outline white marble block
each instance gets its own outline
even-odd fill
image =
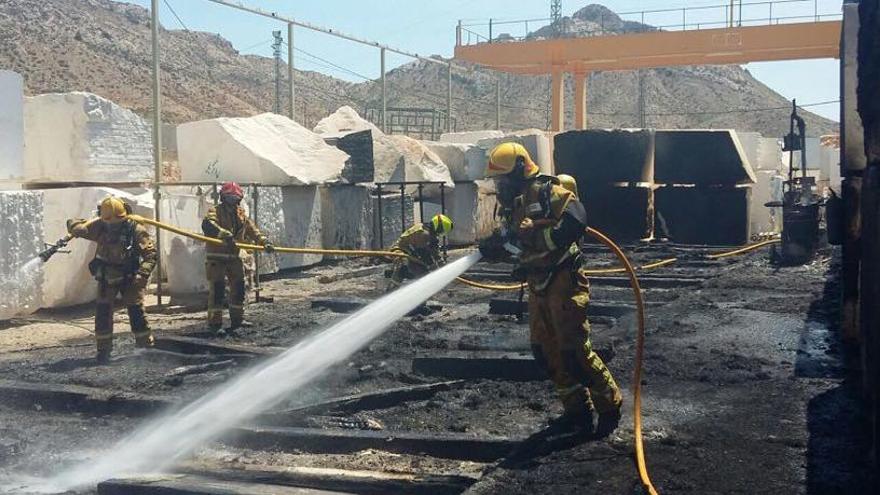
[[[219,118],[181,124],[177,128],[177,140],[179,164],[183,181],[235,181],[243,183],[257,182],[268,185],[280,186],[293,185],[314,185],[339,181],[349,155],[327,144],[323,138],[286,117],[269,113],[245,118]]]
[[[19,181],[23,176],[24,172],[23,165],[24,143],[23,110],[23,81],[21,76],[14,72],[6,70],[0,70],[0,111],[0,181]]]
[[[24,133],[25,143],[24,168],[25,182],[136,182],[153,178],[151,126],[135,113],[97,95],[81,92],[38,95],[26,98],[24,108]]]
[[[0,265],[0,320],[5,320],[16,316],[27,315],[39,309],[41,302],[42,280],[42,267],[36,256],[43,248],[43,197],[40,191],[9,191],[0,193],[0,250],[3,254],[3,261]]]
[[[325,248],[334,249],[370,249],[373,241],[374,219],[370,192],[368,187],[357,185],[339,185],[321,188],[321,211],[323,244]]]
[[[318,248],[322,248],[321,196],[316,185],[306,187],[282,187],[282,207],[284,223],[284,229],[281,237],[273,240],[278,246]],[[277,254],[278,269],[287,269],[313,265],[322,261],[323,256],[319,254]]]

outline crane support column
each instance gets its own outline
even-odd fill
[[[564,124],[564,73],[560,70],[555,70],[552,72],[551,93],[551,119],[550,130],[556,132],[562,131]]]
[[[575,129],[582,130],[587,128],[587,103],[588,89],[587,84],[589,73],[573,73],[575,84],[574,103]]]

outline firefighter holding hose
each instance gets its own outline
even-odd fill
[[[230,331],[249,325],[244,319],[245,279],[244,268],[237,243],[253,243],[263,245],[266,253],[274,253],[274,246],[259,230],[240,205],[243,198],[243,189],[236,182],[226,182],[221,186],[219,204],[209,209],[202,223],[202,229],[205,235],[222,240],[223,245],[206,244],[206,275],[209,286],[207,317],[209,328],[221,336],[227,334],[222,328],[223,305],[227,279],[229,284],[228,307],[230,322]]]
[[[390,281],[387,288],[388,292],[396,289],[407,279],[417,278],[438,267],[442,264],[440,245],[441,238],[449,234],[453,228],[453,221],[446,214],[437,214],[428,222],[418,223],[407,229],[393,245],[390,249],[392,252],[403,253],[409,256],[408,258],[397,258],[394,268],[390,275]]]
[[[95,332],[98,362],[105,365],[109,360],[113,345],[113,315],[116,296],[120,293],[127,310],[130,326],[137,348],[148,348],[154,345],[154,337],[145,315],[143,303],[146,287],[157,261],[157,252],[151,236],[145,227],[128,218],[131,211],[130,206],[118,198],[109,195],[99,205],[97,218],[92,220],[72,219],[67,221],[67,229],[71,236],[94,241],[97,245],[95,257],[89,264],[89,270],[98,282],[95,316]]]
[[[516,143],[501,143],[490,152],[487,176],[495,179],[501,216],[501,227],[489,238],[480,243],[480,251],[488,261],[513,261],[516,265],[513,276],[529,284],[530,342],[535,359],[548,370],[564,409],[564,414],[553,422],[554,426],[593,433],[598,437],[608,436],[619,424],[622,399],[621,393],[608,368],[592,348],[586,310],[590,299],[589,285],[579,244],[587,226],[585,208],[571,189],[577,189],[571,182],[564,187],[556,177],[542,175],[524,147]],[[599,413],[594,427],[594,413]]]

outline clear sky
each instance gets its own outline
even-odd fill
[[[512,20],[549,17],[550,0],[364,0],[328,0],[314,1],[272,0],[239,0],[246,4],[421,54],[451,56],[455,41],[455,26],[460,18],[470,22],[483,22],[489,19]],[[282,29],[286,38],[286,25],[203,0],[160,0],[161,22],[165,28],[181,29],[181,24],[171,12],[170,6],[189,29],[217,33],[228,39],[242,52],[271,56],[272,29]],[[295,65],[299,68],[318,71],[352,81],[362,80],[361,76],[376,78],[379,73],[379,58],[377,50],[297,27],[294,46],[306,53],[296,53]],[[837,60],[819,60],[755,63],[745,66],[755,77],[788,98],[795,98],[802,104],[835,100],[839,98],[839,71]],[[562,0],[563,14],[568,15],[591,3],[601,3],[618,13],[652,10],[720,6],[730,2],[723,0],[626,0],[584,1]],[[812,16],[816,10],[820,14],[840,14],[842,0],[804,0],[775,4],[772,9],[772,17]],[[687,11],[686,23],[723,22],[725,16],[723,7]],[[765,0],[743,0],[742,19],[765,19],[771,14],[768,4],[747,5]],[[660,26],[681,23],[682,13],[678,11],[645,14],[645,23]],[[832,104],[809,109],[834,120],[839,120],[837,107]],[[388,68],[410,61],[404,56],[389,55]],[[514,36],[523,34],[524,26],[510,25],[494,32],[510,31]],[[149,8],[151,0],[126,0]],[[628,20],[641,21],[641,14],[623,15]],[[536,21],[528,26],[531,31],[544,24]]]

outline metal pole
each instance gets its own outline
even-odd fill
[[[387,99],[386,76],[386,52],[385,48],[380,48],[381,94],[381,126],[382,132],[387,133]]]
[[[405,209],[405,187],[402,183],[400,186],[400,198],[401,204],[400,208],[401,214],[401,234],[406,230]]]
[[[260,284],[260,258],[261,254],[260,251],[255,251],[254,254],[255,269],[254,274],[254,284],[255,302],[260,303],[260,296],[261,289]],[[258,212],[259,204],[259,189],[257,185],[253,185],[253,209],[252,216],[255,226],[259,228]]]
[[[446,131],[451,133],[452,103],[452,64],[453,63],[449,62],[447,68],[447,97],[446,106],[447,114]]]
[[[499,74],[496,79],[496,127],[495,125],[496,130],[500,130],[501,126],[501,84],[500,80],[502,76]]]
[[[294,70],[294,23],[288,23],[288,72],[289,90],[288,115],[291,120],[295,120],[295,93]],[[304,118],[303,116],[303,125],[305,125]]]
[[[275,40],[273,44],[273,55],[275,67],[274,69],[275,73],[275,86],[273,112],[276,114],[281,114],[281,104],[280,100],[281,96],[281,71],[280,73],[282,39],[280,30],[273,31],[273,36]]]
[[[445,184],[441,182],[440,186],[441,206],[441,213],[445,215],[446,214],[445,199]],[[446,236],[443,236],[443,251],[444,261],[448,259],[448,241]]]
[[[159,50],[159,0],[152,0],[151,5],[152,66],[152,77],[153,132],[154,186],[154,219],[160,222],[160,184],[162,180],[162,160],[161,97]],[[157,279],[157,305],[162,306],[162,296],[161,229],[156,228],[156,249],[159,254],[156,265]]]
[[[384,245],[382,215],[382,184],[377,182],[377,209],[378,211],[375,216],[377,221],[378,229],[379,249],[383,249]]]
[[[492,43],[493,37],[493,21],[490,17],[489,22],[489,37],[488,42],[491,43]]]
[[[419,183],[418,186],[418,190],[419,212],[420,222],[423,223],[425,222],[424,213],[423,189],[423,184]]]

